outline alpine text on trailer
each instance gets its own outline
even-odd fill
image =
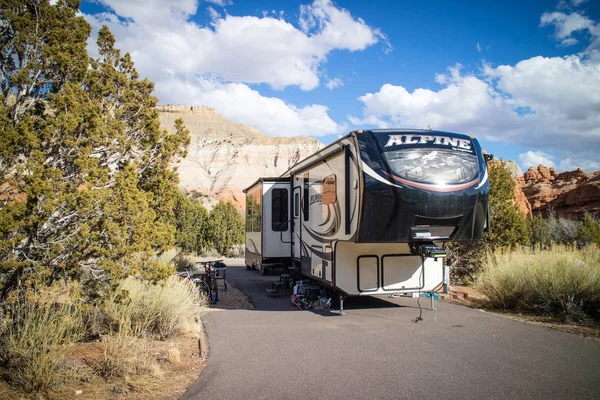
[[[296,268],[306,277],[345,296],[434,292],[448,282],[448,273],[443,264],[444,257],[443,242],[480,239],[484,230],[489,228],[488,194],[489,190],[486,159],[476,138],[460,134],[427,130],[356,130],[294,165],[279,178],[262,178],[246,189],[246,266],[264,271],[277,266]]]

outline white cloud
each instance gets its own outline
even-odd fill
[[[560,45],[563,47],[567,47],[578,44],[580,42],[575,38],[574,38],[570,37],[572,38],[567,38],[561,41]]]
[[[233,4],[233,1],[229,0],[205,0],[206,2],[214,4],[218,6],[223,7],[228,6]]]
[[[555,33],[556,39],[563,39],[571,36],[573,32],[590,29],[595,25],[593,21],[586,17],[578,13],[567,14],[560,12],[552,12],[550,13],[546,12],[540,17],[541,26],[554,25],[556,29]]]
[[[213,79],[194,78],[189,80],[173,79],[168,78],[163,81],[158,81],[156,85],[157,95],[163,104],[205,105],[215,107],[217,112],[230,119],[252,125],[265,134],[271,136],[317,136],[340,133],[343,128],[337,125],[328,115],[328,107],[316,104],[299,107],[286,103],[280,99],[272,97],[265,97],[245,84],[237,83],[223,83]]]
[[[588,1],[586,0],[571,0],[572,5],[574,6],[578,6]]]
[[[137,24],[147,24],[167,26],[173,27],[173,23],[184,21],[190,16],[196,13],[198,4],[198,0],[178,0],[174,1],[168,0],[155,0],[151,1],[143,0],[130,0],[126,1],[116,0],[99,0],[99,2],[110,8],[114,14],[127,19],[132,19]]]
[[[420,88],[409,92],[405,87],[385,84],[375,93],[368,93],[358,98],[364,105],[362,118],[351,117],[350,122],[356,125],[366,125],[425,128],[431,128],[472,134],[485,139],[525,145],[532,145],[544,149],[558,149],[560,159],[571,157],[593,168],[600,145],[600,63],[577,56],[551,58],[536,57],[522,61],[513,66],[504,65],[494,68],[485,64],[479,76],[462,73],[460,65],[449,68],[448,74],[438,74],[434,79],[445,87],[437,91]],[[596,149],[592,153],[586,149]]]
[[[479,42],[477,42],[476,45],[477,51],[481,53],[482,52],[482,48]]]
[[[600,50],[600,26],[596,22],[577,12],[566,14],[562,12],[545,12],[540,19],[540,26],[546,26],[551,25],[555,27],[555,38],[560,41],[562,46],[569,46],[578,43],[577,39],[572,37],[573,33],[587,31],[591,39],[591,43],[587,50],[590,51],[596,51]]]
[[[304,5],[300,6],[300,25],[304,33],[311,36],[315,43],[325,51],[329,51],[335,49],[346,49],[352,51],[364,50],[365,48],[383,40],[389,48],[390,44],[380,30],[369,27],[362,18],[354,18],[348,10],[336,8],[330,0],[316,0],[310,5]]]
[[[117,46],[131,52],[139,71],[153,80],[167,72],[177,74],[220,78],[226,81],[250,83],[266,83],[276,89],[282,89],[288,86],[298,86],[303,90],[311,90],[319,85],[319,68],[326,60],[328,54],[336,50],[359,51],[380,42],[388,43],[386,37],[378,30],[367,25],[364,20],[352,16],[348,10],[338,8],[329,0],[315,0],[312,4],[300,7],[299,29],[281,17],[221,16],[211,13],[213,20],[210,26],[200,26],[189,19],[197,10],[197,0],[182,0],[178,1],[158,0],[147,4],[146,0],[134,0],[127,2],[112,0],[99,0],[113,10],[113,15],[101,14],[85,16],[96,30],[102,24],[107,24],[117,38]],[[116,17],[126,18],[125,22]]]
[[[216,19],[220,18],[221,14],[214,9],[214,8],[209,6],[208,8],[207,6],[207,10],[212,21],[216,20]]]
[[[581,154],[571,155],[566,155],[560,162],[558,169],[560,171],[570,171],[575,169],[580,168],[589,173],[594,172],[600,170],[600,162],[597,158],[597,151],[592,151],[586,156],[582,156]]]
[[[102,25],[107,25],[116,37],[116,47],[131,53],[140,74],[155,82],[156,93],[161,103],[215,106],[222,115],[236,121],[252,125],[268,135],[283,136],[306,135],[314,136],[339,133],[345,125],[340,126],[329,117],[327,107],[319,104],[296,106],[274,97],[266,97],[246,85],[264,83],[276,89],[283,89],[288,86],[297,86],[303,90],[312,90],[320,84],[321,68],[332,51],[360,51],[379,42],[384,44],[386,52],[391,49],[385,35],[345,9],[336,7],[330,0],[315,0],[312,4],[299,7],[298,21],[285,20],[283,12],[266,12],[261,16],[234,16],[219,12],[208,4],[205,9],[212,21],[206,26],[199,25],[191,19],[198,11],[198,0],[132,0],[125,2],[117,0],[97,0],[108,8],[107,12],[84,16],[93,27],[92,39]],[[338,77],[327,82],[327,87],[331,89],[344,84]],[[228,0],[211,0],[207,2],[220,6],[233,4]],[[89,45],[90,54],[98,56],[93,38]]]
[[[596,151],[583,150],[577,153],[568,152],[564,152],[557,165],[555,161],[555,157],[542,151],[529,151],[525,153],[519,154],[520,165],[523,170],[527,170],[530,166],[536,168],[539,164],[549,167],[556,168],[560,171],[571,171],[580,168],[589,173],[600,170],[600,161],[598,161]]]
[[[546,153],[539,151],[528,151],[528,152],[520,154],[519,158],[521,166],[524,171],[530,167],[536,167],[541,164],[547,167],[556,167],[552,156]]]
[[[330,79],[325,85],[329,90],[332,90],[338,87],[340,87],[344,85],[344,83],[342,79],[338,78],[332,78],[334,79]]]

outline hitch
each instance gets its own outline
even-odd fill
[[[418,244],[417,249],[419,254],[426,258],[433,258],[437,260],[439,258],[446,258],[447,256],[446,251],[442,248],[432,243],[425,243],[423,244]]]

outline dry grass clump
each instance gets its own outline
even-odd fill
[[[149,374],[156,376],[160,374],[160,367],[155,357],[145,342],[136,338],[122,334],[117,334],[104,337],[102,341],[104,351],[101,359],[93,362],[91,366],[98,375],[106,379],[115,378],[129,378],[133,376],[141,376]]]
[[[134,382],[143,382],[163,376],[160,362],[178,363],[182,358],[176,347],[160,355],[154,339],[160,340],[180,334],[199,331],[199,317],[204,308],[205,301],[191,281],[173,277],[155,284],[130,277],[120,282],[117,290],[101,304],[93,306],[73,299],[67,289],[48,288],[41,292],[27,291],[13,293],[11,298],[0,308],[0,377],[13,387],[28,392],[49,393],[61,390],[63,385],[76,379],[82,382],[101,377],[107,380],[122,381],[130,385]],[[93,352],[80,357],[74,356],[70,345],[77,344],[84,348],[82,341],[101,337],[100,352]],[[85,380],[80,374],[84,369],[86,374]]]
[[[103,307],[115,332],[136,337],[153,337],[163,339],[191,329],[197,323],[201,309],[197,305],[205,301],[199,295],[195,286],[188,280],[183,280],[176,277],[172,277],[163,282],[155,284],[132,278],[128,278],[122,281],[114,295],[107,301]]]
[[[172,364],[176,364],[181,362],[181,354],[178,348],[176,347],[170,347],[168,351],[167,360]]]
[[[544,314],[558,316],[569,322],[579,322],[589,318],[598,318],[600,314],[600,250],[596,245],[591,245],[580,251],[574,246],[559,245],[547,250],[533,249],[522,249],[509,252],[498,252],[487,257],[483,271],[476,282],[476,288],[488,297],[490,306],[503,309],[531,311]]]
[[[3,320],[0,324],[0,370],[3,376],[11,385],[20,387],[27,392],[44,392],[60,385],[68,373],[64,363],[64,356],[70,345],[80,340],[84,336],[85,328],[82,317],[83,313],[81,304],[77,302],[64,302],[52,297],[47,297],[48,293],[39,293],[31,291],[25,291],[17,293],[9,303],[5,305]]]

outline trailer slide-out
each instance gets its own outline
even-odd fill
[[[443,244],[448,241],[464,241],[480,239],[484,230],[489,228],[488,194],[489,190],[486,159],[475,137],[460,134],[427,130],[355,130],[293,166],[280,177],[262,178],[246,189],[246,266],[264,271],[275,266],[297,267],[303,276],[344,296],[404,294],[437,291],[448,281],[448,274],[443,262],[445,255]]]

